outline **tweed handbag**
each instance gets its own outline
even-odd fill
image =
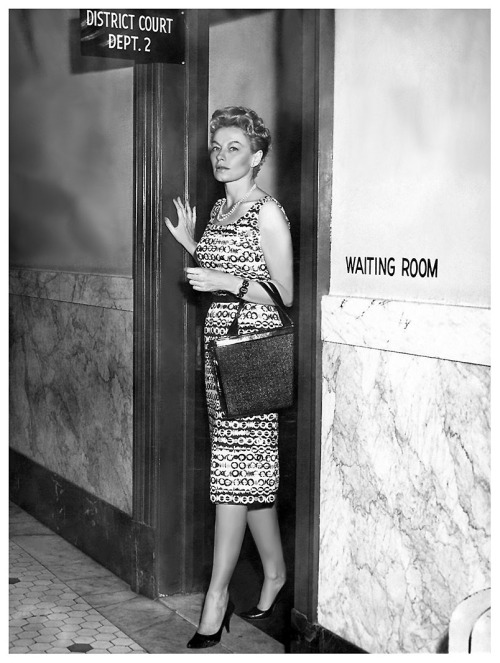
[[[238,333],[238,320],[245,302],[241,300],[235,317],[229,328],[226,336],[210,341],[207,348],[213,363],[216,385],[224,418],[233,419],[273,412],[292,406],[294,397],[294,325],[285,310],[283,302],[278,290],[272,283],[258,281],[274,302],[282,323],[281,327],[241,334]]]

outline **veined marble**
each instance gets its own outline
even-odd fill
[[[110,302],[107,292],[98,288],[101,306],[74,304],[75,300],[89,299],[95,281],[75,275],[73,292],[66,296],[72,301],[53,301],[56,289],[61,293],[69,282],[65,275],[53,277],[49,274],[35,273],[35,281],[20,278],[16,282],[24,296],[13,294],[10,298],[11,327],[10,354],[10,445],[19,452],[127,513],[132,512],[132,456],[133,314],[127,310],[118,310],[118,306],[102,307],[103,300]]]
[[[488,367],[325,342],[323,348],[323,403],[320,511],[319,605],[318,623],[371,653],[402,653],[435,652],[455,607],[469,594],[490,586],[490,372]]]
[[[322,300],[322,337],[324,341],[438,358],[489,366],[490,362],[490,309],[482,308],[399,301],[378,300],[327,295]]]
[[[19,268],[10,270],[9,277],[9,292],[13,295],[19,295],[53,300],[128,311],[133,311],[133,279],[129,277],[95,274],[49,271]]]

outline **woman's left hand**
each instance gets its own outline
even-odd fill
[[[218,270],[196,267],[186,269],[187,279],[194,290],[206,292],[218,291],[222,290],[232,292],[239,288],[240,280],[236,276]]]

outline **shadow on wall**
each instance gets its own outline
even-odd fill
[[[439,642],[435,652],[438,654],[445,654],[449,653],[449,636],[448,632],[446,632]]]

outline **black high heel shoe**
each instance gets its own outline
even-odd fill
[[[270,607],[266,610],[261,610],[256,606],[250,608],[250,610],[240,613],[239,617],[249,620],[259,620],[268,618],[272,615],[277,604],[283,599],[285,586],[284,584],[279,591]]]
[[[229,626],[231,617],[234,611],[234,605],[230,598],[220,627],[216,633],[208,635],[204,635],[197,632],[195,634],[187,644],[187,648],[208,648],[217,645],[220,641],[224,626],[229,634],[230,629]]]

